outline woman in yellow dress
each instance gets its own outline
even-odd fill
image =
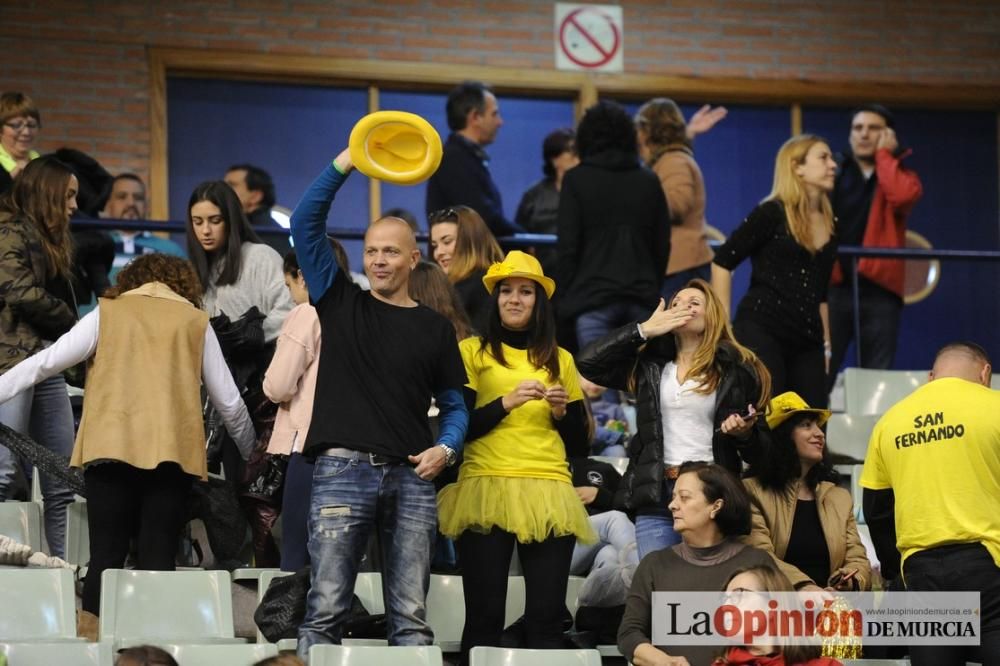
[[[441,491],[438,498],[441,532],[457,541],[465,593],[466,617],[462,640],[463,664],[472,646],[499,646],[504,620],[509,565],[515,545],[524,571],[526,590],[524,648],[562,648],[562,621],[565,614],[565,593],[574,544],[578,538],[591,543],[595,538],[583,505],[573,487],[566,456],[586,456],[588,440],[584,401],[572,355],[557,346],[550,298],[556,287],[533,256],[512,250],[502,262],[491,265],[482,281],[492,298],[485,333],[459,343],[467,373],[466,400],[471,415],[459,481]]]

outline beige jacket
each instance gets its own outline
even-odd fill
[[[752,499],[752,530],[750,535],[744,538],[744,542],[772,554],[779,568],[796,587],[813,582],[823,587],[830,581],[813,581],[797,568],[783,561],[789,543],[800,481],[792,482],[780,493],[763,488],[755,477],[742,480]],[[857,569],[856,577],[862,591],[871,588],[871,569],[865,548],[860,539],[854,516],[852,498],[848,491],[829,482],[819,482],[815,492],[819,517],[829,553],[831,570],[830,575]]]
[[[263,380],[263,390],[270,400],[280,404],[271,437],[267,449],[267,453],[280,454],[302,453],[312,414],[321,343],[320,324],[315,308],[305,302],[292,309],[282,327],[278,339],[275,353]]]
[[[651,167],[660,180],[669,205],[671,220],[671,251],[666,276],[711,262],[715,254],[707,243],[705,214],[706,200],[705,187],[701,171],[689,150],[682,146],[666,150]]]

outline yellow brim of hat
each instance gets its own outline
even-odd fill
[[[515,271],[506,274],[492,275],[484,276],[483,281],[484,285],[489,293],[492,293],[497,283],[508,278],[524,278],[532,280],[541,285],[550,300],[555,290],[555,282],[550,278],[534,273]]]
[[[400,111],[381,111],[364,116],[353,128],[349,140],[350,155],[355,168],[369,177],[400,185],[413,185],[423,182],[437,170],[442,158],[442,143],[439,135],[430,123],[418,115]]]

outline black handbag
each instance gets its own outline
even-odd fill
[[[280,507],[281,503],[285,478],[289,459],[289,455],[279,454],[272,454],[264,453],[262,469],[241,494],[242,496],[252,498],[273,506]]]

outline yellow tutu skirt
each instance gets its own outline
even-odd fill
[[[491,476],[475,476],[465,478],[442,489],[438,495],[440,532],[453,539],[468,529],[485,534],[495,527],[514,534],[519,542],[524,543],[543,541],[551,536],[574,536],[585,543],[592,543],[598,540],[583,504],[571,484],[561,481],[546,479]]]

